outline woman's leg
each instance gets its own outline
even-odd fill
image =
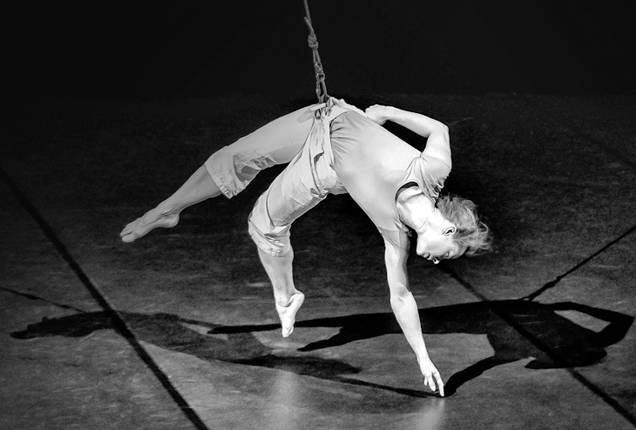
[[[296,289],[293,278],[293,251],[290,240],[290,229],[293,222],[321,202],[329,191],[323,184],[335,183],[335,173],[330,169],[319,168],[318,163],[311,153],[311,144],[302,148],[298,155],[274,180],[256,202],[248,220],[248,232],[257,246],[260,260],[272,284],[276,307],[282,326],[282,337],[288,337],[293,332],[296,314],[304,302],[304,295]],[[311,134],[309,139],[323,138],[322,134]],[[316,127],[322,127],[321,123]]]
[[[124,242],[131,242],[142,237],[151,231],[156,228],[171,228],[177,225],[180,212],[186,208],[207,199],[218,196],[222,193],[219,188],[212,179],[205,167],[201,165],[176,192],[153,208],[147,212],[141,217],[130,223],[123,229],[120,235]]]
[[[171,228],[177,225],[180,212],[186,208],[207,199],[224,194],[228,199],[241,192],[254,178],[262,170],[274,165],[288,163],[298,152],[303,145],[313,120],[313,113],[305,107],[274,120],[253,132],[216,152],[170,197],[125,227],[120,234],[123,242],[132,242],[144,236],[156,228]]]
[[[275,301],[275,306],[281,322],[282,330],[282,337],[289,337],[293,332],[296,314],[304,302],[304,294],[295,288],[293,277],[293,251],[290,246],[289,251],[283,255],[278,256],[274,256],[259,249],[258,253],[262,264],[272,284]]]

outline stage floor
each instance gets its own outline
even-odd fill
[[[293,336],[281,339],[268,281],[245,227],[250,207],[280,169],[263,172],[245,192],[232,200],[217,198],[186,210],[177,228],[157,231],[131,245],[121,243],[118,234],[122,227],[174,191],[213,151],[270,120],[311,101],[269,99],[257,96],[181,101],[36,103],[20,108],[1,138],[0,225],[0,427],[10,429],[457,429],[627,429],[636,427],[636,264],[636,96],[544,96],[495,94],[478,96],[396,95],[347,99],[362,106],[378,102],[418,111],[450,123],[454,166],[445,190],[473,199],[495,233],[495,253],[433,265],[412,255],[408,269],[429,352],[446,382],[447,397],[440,398],[425,389],[416,362],[391,313],[383,263],[383,244],[377,230],[348,196],[331,196],[293,225],[296,285],[307,295]],[[425,142],[403,134],[414,146],[422,148]]]

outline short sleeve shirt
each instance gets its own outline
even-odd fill
[[[366,117],[354,111],[348,111],[334,118],[331,124],[331,143],[334,160],[334,168],[342,185],[373,222],[385,240],[401,248],[408,247],[408,228],[400,221],[396,206],[396,194],[401,187],[409,183],[415,182],[425,195],[434,200],[437,198],[451,169],[444,161],[425,155],[384,128]]]

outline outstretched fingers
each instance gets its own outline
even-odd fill
[[[440,374],[437,370],[433,374],[433,376],[435,380],[436,381],[440,396],[443,397],[444,397],[444,384]]]
[[[444,397],[444,385],[443,381],[439,372],[435,366],[429,358],[426,358],[419,361],[421,371],[424,378],[424,384],[434,392],[438,390],[440,396]]]
[[[444,397],[444,385],[443,381],[439,372],[436,371],[431,374],[424,376],[424,382],[427,387],[433,392],[438,391],[440,396]]]

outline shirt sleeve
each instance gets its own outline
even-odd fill
[[[433,199],[437,199],[446,179],[450,173],[451,169],[445,162],[437,158],[421,154],[420,156],[412,160],[408,168],[405,176],[401,183],[403,185],[412,182],[417,183],[419,187],[425,195]]]

